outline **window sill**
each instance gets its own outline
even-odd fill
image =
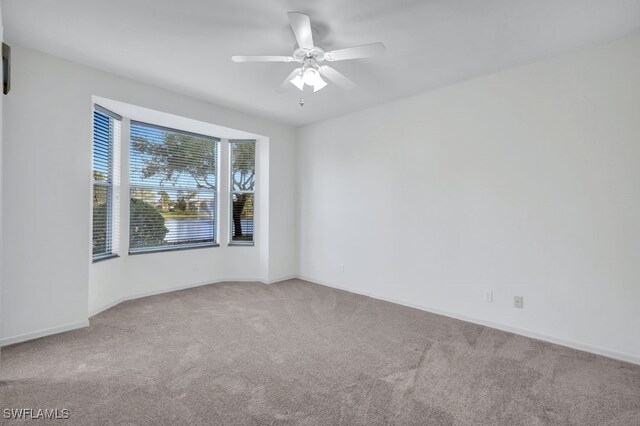
[[[235,242],[230,242],[229,241],[228,246],[232,247],[233,246],[244,247],[253,247],[255,244],[255,242],[251,241],[244,242],[242,241],[237,241]]]
[[[161,253],[166,252],[188,250],[208,248],[219,247],[219,243],[214,243],[212,244],[188,245],[170,247],[152,248],[145,250],[136,251],[127,253],[130,255],[137,255],[155,253]]]
[[[103,261],[121,257],[117,254],[110,254],[112,255],[108,255],[101,257],[92,259],[92,263],[98,263]]]

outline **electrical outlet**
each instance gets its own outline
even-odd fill
[[[484,301],[488,303],[492,303],[493,301],[493,292],[491,291],[486,291],[484,294]]]
[[[514,307],[517,308],[522,309],[523,307],[523,297],[521,296],[515,296],[514,299]]]
[[[341,273],[345,273],[343,272],[345,271],[344,264],[340,264],[339,266],[339,270]]]

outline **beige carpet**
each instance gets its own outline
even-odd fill
[[[91,327],[3,348],[0,399],[0,408],[57,408],[70,410],[70,419],[59,424],[273,424],[336,425],[340,424],[503,425],[640,425],[640,367],[433,314],[297,280],[277,284],[229,283],[212,285],[126,302],[91,318]],[[23,421],[19,424],[44,424],[48,422]]]

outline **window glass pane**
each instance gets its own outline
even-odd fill
[[[255,167],[255,141],[232,141],[230,143],[230,178],[231,191],[230,196],[231,200],[230,237],[231,244],[244,244],[253,243],[254,239],[254,213]]]
[[[93,158],[92,162],[93,194],[92,252],[93,259],[98,259],[112,254],[112,225],[113,207],[112,202],[114,129],[113,118],[95,109],[93,127]]]
[[[232,179],[231,180],[232,191],[253,191],[255,183],[255,142],[238,142],[230,141],[231,159],[231,166],[230,171]]]
[[[110,204],[107,200],[110,198],[109,187],[104,185],[94,184],[93,187],[93,248],[92,253],[94,257],[102,255],[107,255],[111,253],[110,240],[108,233],[108,224],[110,216],[109,212]]]
[[[109,178],[110,170],[112,131],[112,125],[110,117],[98,111],[94,111],[93,148],[93,180],[107,181]]]
[[[141,252],[199,245],[210,245],[215,243],[216,231],[217,139],[159,127],[137,122],[131,122],[130,175],[130,252]]]
[[[232,193],[232,211],[231,238],[232,242],[252,242],[254,234],[254,193]]]

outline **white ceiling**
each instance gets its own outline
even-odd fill
[[[269,0],[2,0],[5,37],[8,41],[232,108],[299,126],[532,61],[564,51],[620,37],[640,28],[640,0],[341,0],[303,1]],[[315,94],[305,94],[305,107],[298,106],[300,92],[293,88],[289,93],[279,94],[275,90],[296,65],[291,63],[233,63],[229,58],[235,54],[290,55],[296,43],[286,16],[288,11],[309,13],[315,32],[315,44],[327,50],[380,41],[388,47],[385,57],[333,63],[334,67],[356,82],[357,89],[344,93],[332,85]]]

